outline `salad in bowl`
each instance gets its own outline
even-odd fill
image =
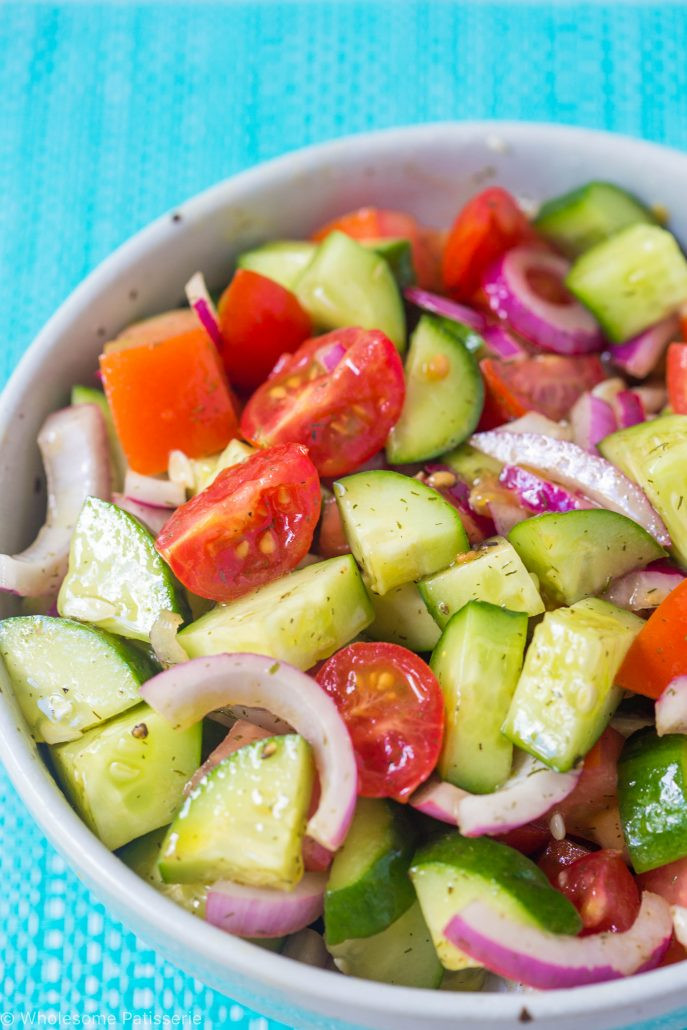
[[[431,229],[405,211],[369,206],[347,212],[303,239],[276,239],[241,252],[224,290],[212,297],[200,268],[186,285],[187,305],[134,322],[105,343],[91,381],[74,384],[70,405],[50,413],[37,436],[49,490],[46,521],[27,550],[0,557],[0,587],[19,596],[21,612],[0,621],[0,653],[27,726],[73,808],[102,843],[154,888],[215,928],[341,975],[429,990],[477,991],[500,980],[544,991],[625,978],[687,957],[687,511],[684,457],[687,435],[687,262],[664,214],[612,182],[591,181],[531,209],[500,185],[476,191],[449,224]]]

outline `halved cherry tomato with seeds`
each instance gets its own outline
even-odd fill
[[[591,853],[590,849],[568,838],[560,840],[551,840],[537,863],[539,867],[545,874],[554,887],[559,888],[558,878],[562,870],[570,866],[579,859]]]
[[[439,758],[444,728],[444,702],[440,686],[428,665],[412,652],[396,644],[359,642],[347,646],[328,659],[316,674],[317,681],[335,702],[351,736],[359,774],[358,794],[364,797],[389,797],[403,802],[431,774]]]
[[[530,856],[535,854],[543,849],[552,838],[547,820],[536,820],[503,834],[495,836],[494,839],[515,849],[523,854]]]
[[[403,367],[396,348],[381,331],[356,328],[344,328],[307,341],[292,355],[285,355],[271,376],[251,397],[242,414],[241,431],[245,438],[260,448],[289,441],[304,443],[320,475],[330,477],[347,474],[380,450],[401,411],[405,394]]]
[[[326,558],[338,556],[350,553],[350,547],[344,529],[339,509],[335,497],[330,495],[324,497],[318,535],[317,553]]]
[[[560,871],[556,887],[569,898],[578,910],[583,922],[582,935],[607,931],[624,932],[632,926],[638,914],[640,906],[640,893],[636,882],[618,851],[602,850],[585,855]]]
[[[606,378],[603,366],[596,354],[572,357],[553,355],[539,355],[513,361],[505,361],[498,359],[485,359],[479,362],[485,385],[485,403],[479,429],[488,429],[515,419],[529,411],[537,411],[556,421],[565,417],[579,396]]]
[[[230,601],[293,570],[308,552],[320,513],[321,495],[318,474],[304,446],[287,443],[253,454],[245,462],[223,470],[210,486],[175,511],[157,538],[156,547],[182,584],[197,595],[220,602]]]

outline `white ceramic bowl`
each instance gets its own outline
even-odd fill
[[[687,240],[687,155],[627,138],[572,128],[510,123],[456,123],[403,128],[351,138],[294,153],[237,176],[200,195],[139,233],[93,272],[54,315],[23,358],[0,399],[0,551],[14,553],[28,543],[43,516],[34,478],[41,472],[34,438],[45,415],[67,401],[71,385],[92,375],[102,342],[132,320],[181,303],[184,283],[195,270],[202,269],[212,287],[227,282],[235,253],[265,239],[302,236],[334,215],[366,203],[407,209],[431,225],[446,226],[465,199],[489,183],[502,183],[520,196],[539,200],[596,177],[616,181],[652,202],[665,203],[677,233]],[[580,1021],[597,1028],[622,1026],[687,1005],[687,965],[681,964],[624,981],[574,990],[535,994],[461,994],[390,987],[313,969],[256,948],[199,921],[148,887],[104,848],[75,815],[44,766],[4,682],[0,696],[0,750],[13,783],[38,823],[80,876],[122,920],[176,964],[211,985],[294,1027],[339,1027],[350,1024],[398,1030],[466,1026],[496,1030],[532,1018],[538,1027],[579,1030]],[[660,1026],[686,1027],[685,1012]],[[5,597],[2,614],[10,614],[13,602]]]

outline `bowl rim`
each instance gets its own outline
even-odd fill
[[[523,1009],[534,1019],[603,1015],[618,1007],[620,986],[623,1009],[661,996],[671,996],[673,1007],[680,1003],[679,991],[684,982],[684,964],[598,985],[536,993],[462,993],[458,1003],[453,993],[395,986],[357,979],[303,965],[268,951],[260,952],[260,974],[256,976],[255,947],[195,918],[144,882],[101,843],[74,812],[28,743],[28,731],[20,729],[4,690],[0,692],[0,724],[1,756],[11,781],[39,827],[87,885],[116,903],[116,916],[136,926],[142,918],[159,939],[174,939],[181,950],[192,947],[196,957],[269,989],[293,997],[294,987],[305,1000],[292,1003],[324,1013],[333,1009],[387,1015],[402,1011],[405,1017],[471,1020],[476,1026],[483,1022],[511,1023],[524,1020]],[[191,197],[142,228],[113,251],[65,299],[25,351],[0,396],[0,442],[7,439],[17,397],[24,395],[43,362],[72,322],[134,258],[141,259],[179,233],[178,219],[196,222],[219,207],[239,202],[242,192],[260,192],[276,178],[308,170],[319,163],[334,163],[341,154],[377,155],[409,142],[419,147],[439,132],[465,142],[477,133],[497,135],[516,146],[544,135],[553,144],[559,139],[600,150],[622,147],[645,153],[648,159],[677,162],[687,174],[687,155],[677,149],[607,131],[551,123],[485,120],[432,122],[364,132],[297,149],[235,174]]]

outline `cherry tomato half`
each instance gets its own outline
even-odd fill
[[[582,935],[606,931],[623,932],[630,928],[638,915],[640,904],[640,893],[636,882],[618,851],[602,850],[583,856],[559,872],[557,888],[571,900],[582,917],[583,925]]]
[[[547,821],[543,819],[534,821],[500,835],[495,836],[494,839],[515,849],[523,854],[530,856],[535,854],[543,849],[551,839],[550,829]]]
[[[678,414],[687,414],[687,343],[670,343],[667,354],[666,381],[669,402],[673,411]]]
[[[308,552],[320,513],[321,493],[317,472],[304,446],[286,443],[254,454],[244,462],[221,472],[211,485],[176,510],[157,538],[155,546],[182,584],[197,595],[220,602],[230,601],[293,570]]]
[[[554,887],[559,888],[558,878],[562,870],[570,866],[579,859],[591,853],[590,849],[574,841],[565,838],[561,840],[551,840],[537,863],[539,867],[545,874]]]
[[[443,254],[442,271],[444,287],[453,297],[467,301],[472,300],[479,289],[483,274],[491,264],[512,248],[526,242],[535,242],[537,234],[511,194],[499,187],[489,187],[469,200],[458,214],[450,231]]]
[[[439,758],[444,726],[444,702],[440,686],[430,668],[417,655],[398,645],[387,643],[360,643],[347,646],[328,659],[315,677],[337,706],[352,738],[359,775],[358,793],[364,797],[390,797],[403,802],[431,774]]]
[[[243,390],[253,390],[265,380],[282,354],[294,351],[311,333],[311,320],[292,292],[270,279],[251,270],[238,269],[229,285],[220,298],[218,310],[223,343],[222,359],[232,385]]]
[[[578,397],[605,378],[603,366],[596,354],[572,357],[555,355],[539,355],[514,361],[504,361],[497,359],[484,359],[480,363],[486,389],[485,404],[479,429],[488,429],[519,417],[528,411],[535,410],[556,421],[566,416]]]
[[[286,355],[275,368],[270,378],[251,397],[242,414],[241,431],[245,438],[259,447],[290,441],[306,444],[312,460],[322,476],[335,476],[347,474],[380,450],[401,411],[405,394],[403,367],[396,348],[382,332],[357,328],[344,328],[307,341],[292,355]]]
[[[555,808],[563,817],[567,829],[576,835],[585,836],[593,816],[606,809],[613,807],[617,802],[617,764],[624,742],[624,736],[609,726],[584,758],[582,773],[573,791]]]
[[[343,523],[336,500],[334,496],[325,496],[322,505],[322,512],[319,527],[317,547],[317,553],[326,558],[337,556],[350,553],[350,547],[344,530]]]

